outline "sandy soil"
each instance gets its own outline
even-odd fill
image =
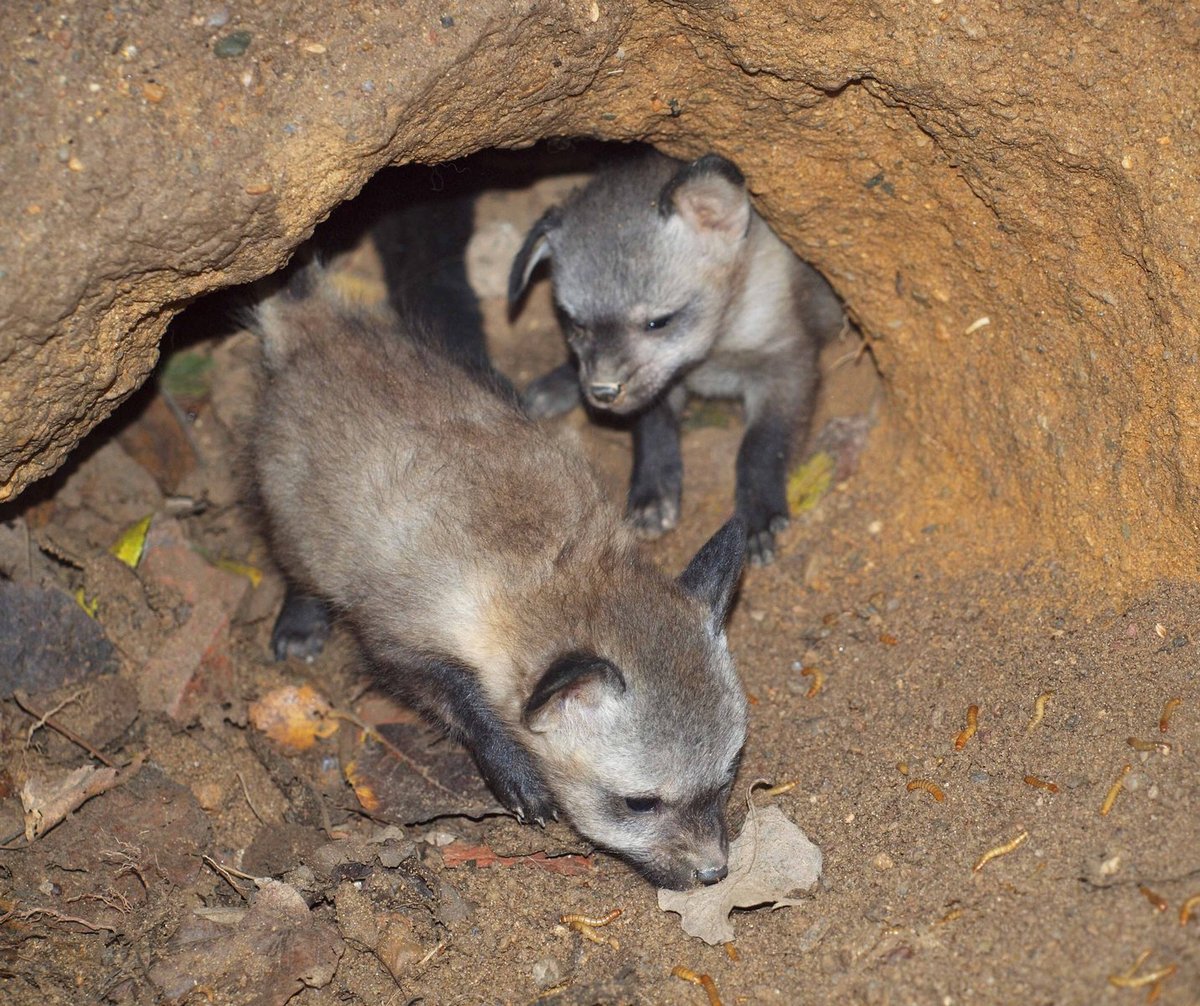
[[[123,771],[115,784],[32,844],[13,836],[0,853],[0,1000],[16,1003],[577,1003],[705,1003],[706,991],[670,974],[677,965],[712,976],[722,1003],[1200,1003],[1200,919],[1180,915],[1200,889],[1200,795],[1193,753],[1200,744],[1200,587],[1170,582],[1111,611],[1064,578],[1051,554],[1018,569],[968,569],[953,560],[961,545],[932,524],[915,541],[894,538],[888,522],[906,488],[873,466],[870,445],[855,470],[794,523],[775,566],[747,572],[729,636],[751,702],[750,736],[732,816],[740,824],[753,779],[796,785],[772,798],[825,852],[821,885],[796,907],[738,913],[734,950],[689,939],[642,879],[556,824],[543,832],[499,815],[451,816],[398,828],[370,805],[365,737],[350,718],[327,717],[308,751],[288,751],[252,724],[251,703],[303,683],[350,717],[404,727],[408,721],[367,694],[348,641],[339,637],[313,665],[270,663],[266,644],[282,588],[235,488],[236,448],[253,382],[253,340],[223,331],[203,306],[178,330],[178,358],[212,360],[193,396],[150,394],[102,432],[64,475],[4,514],[28,561],[6,567],[15,580],[100,593],[100,624],[118,648],[120,670],[28,692],[0,706],[0,839],[21,834],[20,791],[28,779],[58,779],[91,761],[79,743],[36,723],[45,712]],[[674,571],[731,510],[733,461],[741,430],[735,410],[694,409],[685,441],[685,514],[681,528],[650,551]],[[120,626],[115,614],[132,590],[104,557],[123,530],[150,511],[181,532],[171,559],[173,603],[140,602],[150,614]],[[513,325],[496,295],[483,302],[496,360],[521,385],[562,356],[543,282]],[[850,338],[827,349],[819,429],[833,416],[871,416],[886,436],[887,411],[869,360]],[[166,666],[159,644],[198,622],[206,594],[189,599],[186,555],[226,567],[214,585],[229,616],[192,648],[203,657],[174,694],[145,675]],[[566,182],[556,179],[484,200],[479,213],[494,259]],[[623,494],[630,459],[626,435],[589,426],[580,414],[567,418],[614,494]],[[601,916],[617,907],[622,914],[604,930],[618,945],[592,944],[558,921],[565,911]],[[368,251],[343,262],[365,297],[380,293]],[[422,765],[438,774],[462,770],[452,751]],[[231,562],[263,571],[257,585]],[[485,800],[464,780],[462,800]]]

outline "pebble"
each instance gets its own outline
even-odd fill
[[[872,861],[872,865],[876,870],[885,871],[892,869],[895,865],[893,859],[885,852],[880,852]]]
[[[213,52],[216,57],[222,59],[239,57],[245,53],[249,47],[252,40],[252,35],[249,31],[240,30],[231,33],[216,42],[213,48]]]
[[[562,975],[562,965],[555,957],[546,957],[535,963],[532,969],[532,977],[535,984],[539,989],[545,989],[555,985],[561,981]]]
[[[230,21],[230,11],[223,7],[216,10],[208,16],[205,22],[206,27],[213,29],[218,29],[223,27]]]

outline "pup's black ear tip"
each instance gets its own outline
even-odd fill
[[[694,161],[691,166],[696,173],[706,173],[719,175],[734,185],[744,187],[746,182],[744,174],[732,161],[717,153],[708,153]]]

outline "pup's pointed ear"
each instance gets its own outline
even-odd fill
[[[737,515],[731,519],[704,544],[680,576],[678,582],[684,591],[707,605],[712,612],[717,625],[722,625],[726,619],[741,573],[746,546],[746,531],[744,522]]]
[[[551,208],[533,225],[514,259],[510,273],[508,288],[508,299],[510,309],[516,306],[525,290],[536,266],[550,255],[549,234],[559,226],[561,219],[557,208]]]
[[[523,712],[523,721],[530,730],[539,733],[551,731],[567,721],[585,719],[595,714],[607,703],[618,698],[625,692],[626,684],[621,672],[613,665],[593,654],[573,653],[559,658],[544,673],[526,703]]]
[[[731,239],[743,237],[749,228],[751,209],[744,177],[735,164],[716,154],[708,154],[684,166],[666,183],[659,196],[658,209],[664,219],[676,213],[696,231],[715,233]]]

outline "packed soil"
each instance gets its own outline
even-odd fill
[[[1193,752],[1200,747],[1200,586],[1168,582],[1113,609],[1066,577],[1053,554],[1015,568],[977,569],[954,559],[973,552],[935,523],[914,539],[892,535],[890,518],[907,492],[894,473],[874,466],[872,445],[889,435],[887,403],[868,354],[850,331],[823,354],[824,394],[811,443],[831,445],[835,472],[805,496],[774,566],[747,570],[728,635],[750,702],[750,736],[730,811],[735,834],[751,806],[776,805],[824,851],[821,883],[788,907],[735,912],[733,943],[712,947],[687,936],[644,879],[558,824],[523,827],[493,806],[463,754],[373,693],[344,632],[314,662],[273,663],[267,645],[283,587],[239,485],[239,459],[257,375],[254,338],[222,322],[228,303],[197,305],[177,328],[155,386],[92,439],[62,474],[5,512],[0,550],[13,635],[0,720],[0,999],[7,1003],[697,1003],[1200,1003],[1200,794]],[[564,357],[544,280],[511,322],[500,282],[523,229],[574,180],[557,176],[483,197],[469,260],[497,365],[521,386]],[[742,422],[733,406],[693,403],[685,425],[685,509],[680,529],[646,549],[675,572],[732,510],[733,468]],[[629,436],[573,414],[557,424],[589,454],[614,498],[623,496],[630,462]],[[345,289],[367,300],[384,297],[374,250],[361,243],[335,262]],[[53,784],[90,765],[95,794],[53,827]],[[620,909],[593,942],[560,920],[564,912],[602,918]],[[93,610],[94,620],[52,606],[65,593]],[[671,973],[677,966],[711,977],[715,992]],[[109,551],[119,540],[141,554],[133,569]],[[306,707],[286,729],[271,725],[271,712]],[[145,540],[124,533],[153,513]],[[20,645],[22,630],[47,646]]]

